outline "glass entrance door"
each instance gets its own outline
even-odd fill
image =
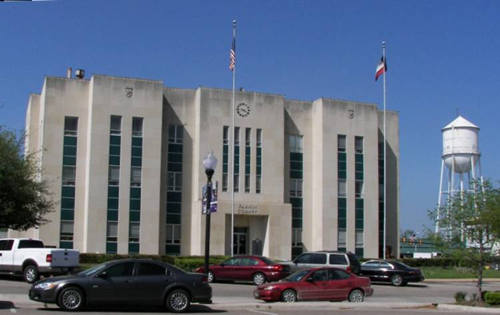
[[[247,249],[248,247],[248,228],[246,227],[236,227],[234,228],[233,249],[234,255],[244,255],[248,253]]]

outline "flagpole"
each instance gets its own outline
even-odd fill
[[[232,178],[230,182],[232,183],[231,188],[231,241],[230,245],[231,249],[231,257],[234,256],[234,184],[235,186],[234,179],[234,167],[235,163],[234,154],[235,146],[234,148],[235,142],[235,84],[236,62],[232,71],[232,124],[231,129],[232,135],[231,166],[231,171],[230,173]],[[233,43],[235,42],[236,34],[236,20],[232,20],[233,30]]]
[[[383,60],[384,64],[383,83],[383,142],[383,148],[384,170],[384,190],[383,194],[384,214],[383,231],[384,235],[383,240],[383,258],[386,259],[386,244],[387,234],[386,236],[387,229],[386,224],[387,226],[387,195],[386,197],[387,191],[387,161],[386,127],[386,71],[385,67],[386,53],[386,42],[382,40]]]

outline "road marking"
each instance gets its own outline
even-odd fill
[[[17,310],[14,308],[10,308],[10,312],[13,313],[17,313]]]
[[[278,315],[278,313],[277,313],[268,312],[260,311],[249,309],[250,312],[259,313],[259,314],[274,315]]]

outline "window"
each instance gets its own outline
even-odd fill
[[[362,198],[363,196],[364,190],[363,192],[364,186],[364,185],[363,181],[356,181],[355,184],[355,197],[358,198]]]
[[[245,192],[248,193],[250,192],[250,176],[251,175],[247,174],[245,176]]]
[[[239,174],[234,174],[234,192],[239,192]]]
[[[181,125],[169,125],[169,136],[168,141],[169,143],[173,143],[182,144],[183,142],[183,126]]]
[[[341,270],[329,269],[329,280],[344,280],[350,278],[351,276],[347,273]]]
[[[242,265],[242,258],[232,258],[227,260],[223,263],[226,265],[234,266],[238,266]]]
[[[14,241],[15,240],[0,240],[0,251],[10,251],[12,248]]]
[[[329,259],[329,264],[336,265],[348,265],[347,258],[346,260],[345,255],[339,254],[330,254]]]
[[[246,146],[250,146],[251,142],[251,128],[246,128],[245,131],[245,144]]]
[[[60,229],[60,239],[63,240],[73,240],[73,229],[74,223],[71,221],[61,221]]]
[[[178,191],[178,192],[182,191],[182,173],[180,172],[168,172],[168,177],[167,190],[170,191]]]
[[[76,167],[74,166],[63,166],[62,185],[65,186],[74,186],[75,184]]]
[[[120,135],[121,133],[121,116],[111,116],[110,123],[110,134],[113,135]]]
[[[139,276],[164,276],[166,273],[165,267],[157,264],[149,263],[139,263],[138,266],[136,275]]]
[[[319,270],[313,273],[312,277],[314,282],[321,281],[327,281],[329,280],[328,269],[322,269],[324,270]]]
[[[262,147],[262,129],[257,129],[256,132],[256,143],[257,147]]]
[[[362,229],[356,229],[355,239],[355,243],[356,247],[363,247],[364,242],[363,241],[363,236],[364,234]]]
[[[290,134],[289,139],[290,152],[301,153],[303,152],[302,141],[302,136],[296,135],[291,135]]]
[[[340,178],[338,180],[338,197],[346,197],[347,191],[346,179]]]
[[[227,126],[223,126],[223,143],[224,145],[228,145],[229,144],[228,135],[228,131],[229,127]]]
[[[346,136],[344,135],[338,135],[338,152],[346,152]]]
[[[117,242],[118,222],[108,222],[107,225],[107,241],[110,242]]]
[[[345,248],[346,246],[346,229],[344,228],[339,228],[338,231],[338,248]]]
[[[109,175],[108,184],[108,185],[115,186],[119,185],[120,166],[114,166],[110,165],[109,168],[109,172],[108,177]]]
[[[139,242],[140,232],[140,224],[137,222],[131,222],[129,226],[129,242]]]
[[[302,197],[302,186],[303,182],[302,179],[298,179],[292,178],[290,180],[290,197]]]
[[[240,132],[239,134],[240,129],[239,127],[235,127],[234,130],[234,144],[235,146],[239,146],[240,142],[239,140]]]
[[[259,263],[256,259],[248,258],[241,258],[241,265],[244,266],[255,266],[259,264]]]
[[[64,128],[64,134],[65,136],[69,135],[71,136],[75,136],[77,135],[78,123],[78,118],[76,117],[65,117]]]
[[[228,175],[227,173],[223,173],[222,182],[222,189],[223,191],[227,191],[228,187]]]
[[[179,224],[167,224],[167,229],[166,233],[167,239],[166,238],[168,244],[180,244],[180,240],[181,230],[180,231],[181,225]]]
[[[257,175],[256,178],[256,193],[260,193],[261,191],[261,175]]]
[[[132,136],[135,137],[142,137],[143,133],[143,118],[135,117],[133,117],[132,120]]]
[[[358,154],[363,154],[363,137],[360,137],[356,136],[355,139],[355,153]]]
[[[141,167],[131,167],[131,186],[141,186]]]
[[[311,264],[326,264],[326,254],[307,253],[301,255],[296,258],[294,262],[296,263]]]
[[[36,240],[21,240],[19,243],[18,247],[19,249],[24,248],[42,248],[44,247],[43,242]],[[9,245],[11,246],[8,250],[12,247],[12,243]]]
[[[292,231],[292,246],[301,246],[302,244],[302,229],[300,228],[293,228]]]
[[[311,254],[312,257],[311,262],[311,263],[316,264],[326,264],[326,254]]]
[[[134,263],[132,262],[127,262],[123,263],[118,263],[110,267],[105,270],[107,276],[110,277],[128,277],[132,276],[133,266],[134,268]]]

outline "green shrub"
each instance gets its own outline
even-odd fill
[[[84,265],[97,264],[103,263],[112,260],[130,258],[135,258],[148,259],[159,260],[170,264],[180,268],[186,271],[192,271],[197,268],[204,265],[204,256],[170,256],[148,255],[129,255],[107,254],[81,253],[80,256],[80,264]],[[209,261],[210,264],[217,264],[227,259],[227,256],[210,256]]]
[[[467,293],[462,291],[457,291],[459,292],[456,292],[454,296],[456,303],[463,303],[465,300]]]
[[[491,305],[500,305],[500,291],[487,291],[484,295],[485,302]]]

